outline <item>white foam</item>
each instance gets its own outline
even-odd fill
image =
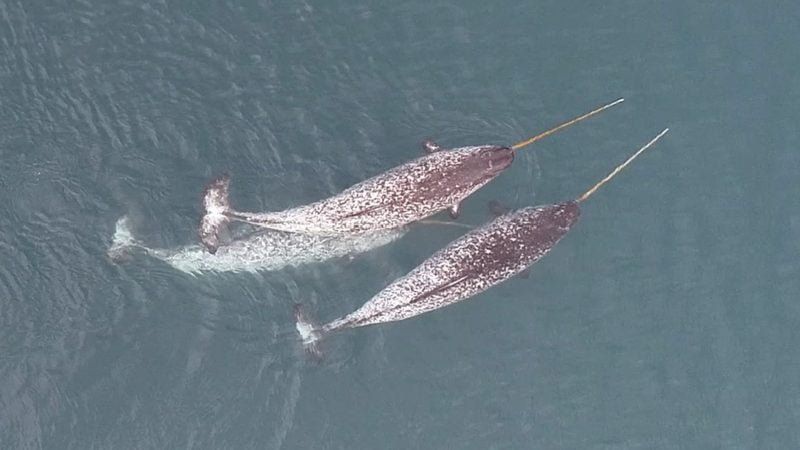
[[[117,247],[122,247],[135,245],[136,241],[130,229],[129,220],[128,216],[123,216],[116,221],[115,232],[112,239],[112,248]]]
[[[318,338],[318,334],[314,332],[314,328],[312,324],[308,322],[301,320],[297,320],[296,324],[296,328],[299,334],[304,345],[308,345],[314,343]]]
[[[205,272],[251,272],[282,269],[286,267],[320,262],[334,258],[359,254],[387,244],[399,238],[406,232],[406,228],[389,230],[353,236],[320,236],[265,230],[261,230],[247,237],[236,239],[228,244],[220,246],[216,254],[211,254],[201,246],[196,244],[172,248],[153,248],[145,246],[131,233],[127,217],[122,217],[117,223],[109,254],[114,259],[124,255],[132,248],[139,248],[149,255],[164,261],[179,270],[195,274]]]
[[[112,243],[108,251],[108,256],[114,260],[119,260],[127,255],[128,251],[133,248],[139,246],[139,243],[133,235],[130,229],[129,219],[128,216],[123,216],[117,220],[115,227],[115,231],[112,238]]]

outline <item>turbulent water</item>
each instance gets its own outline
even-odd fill
[[[800,448],[800,176],[800,88],[799,79],[800,6],[795,2],[637,2],[622,0],[570,4],[549,0],[501,4],[474,1],[176,2],[141,0],[58,2],[0,1],[0,449],[444,449],[735,449]],[[462,204],[462,224],[479,225],[487,220],[486,203],[494,199],[512,208],[565,201],[576,197],[659,130],[671,128],[662,141],[583,206],[581,220],[526,278],[510,280],[467,301],[401,322],[344,331],[325,340],[323,361],[307,361],[296,332],[291,305],[302,302],[321,323],[345,315],[464,232],[458,227],[420,226],[359,241],[309,241],[275,233],[233,236],[236,259],[210,259],[196,247],[203,186],[223,172],[232,175],[231,202],[244,211],[277,211],[317,201],[422,154],[420,143],[433,138],[445,148],[511,144],[621,96],[626,102],[519,152],[510,168]],[[108,254],[115,242],[135,245],[117,253]]]
[[[188,273],[198,274],[206,272],[252,272],[281,269],[290,266],[297,266],[323,262],[336,258],[355,258],[359,254],[390,243],[405,234],[406,228],[396,229],[357,235],[344,235],[334,236],[312,235],[265,230],[241,231],[238,236],[219,248],[215,254],[211,254],[199,244],[193,244],[172,248],[155,248],[149,247],[134,236],[127,217],[122,217],[117,221],[109,253],[113,261],[121,262],[132,257],[137,251],[164,261],[175,268]]]

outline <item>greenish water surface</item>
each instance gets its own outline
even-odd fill
[[[695,1],[518,2],[440,1],[221,2],[105,1],[56,2],[0,0],[0,448],[7,449],[410,449],[779,449],[800,448],[800,53],[800,5],[795,2]],[[290,305],[302,301],[324,321],[346,314],[464,231],[453,227],[417,227],[402,239],[354,258],[280,270],[191,276],[143,254],[117,265],[106,257],[117,219],[126,214],[136,235],[155,248],[194,244],[203,185],[221,172],[231,173],[235,205],[243,209],[275,210],[314,201],[421,154],[420,142],[431,137],[445,146],[512,143],[620,96],[626,103],[522,151],[511,169],[463,204],[462,223],[488,221],[486,202],[496,199],[513,208],[574,198],[666,126],[672,132],[586,205],[581,220],[552,253],[534,267],[529,278],[511,280],[469,301],[404,322],[344,332],[330,339],[324,364],[306,362],[297,341]]]

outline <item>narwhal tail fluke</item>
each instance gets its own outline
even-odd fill
[[[203,206],[203,214],[200,225],[199,232],[199,236],[202,243],[211,254],[215,253],[219,247],[220,243],[220,233],[230,220],[226,214],[230,212],[229,193],[229,187],[230,181],[229,176],[226,174],[217,178],[207,185],[204,191]]]
[[[142,246],[134,236],[130,228],[129,219],[127,215],[118,219],[115,226],[115,231],[113,236],[111,245],[108,251],[108,256],[115,262],[123,262],[129,257],[131,250]]]
[[[307,355],[314,360],[320,360],[322,357],[322,351],[320,347],[320,341],[328,332],[320,328],[316,322],[312,320],[305,307],[300,304],[295,304],[293,308],[294,315],[296,322],[296,328],[300,336],[303,347]]]

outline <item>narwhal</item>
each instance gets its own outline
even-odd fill
[[[362,253],[368,252],[393,242],[405,235],[410,227],[401,227],[356,235],[325,236],[291,233],[260,228],[249,230],[236,230],[231,239],[212,256],[202,246],[195,243],[171,248],[160,248],[147,245],[133,234],[128,216],[124,216],[117,221],[111,245],[107,253],[113,261],[119,262],[127,260],[135,254],[144,254],[161,260],[181,271],[194,275],[227,272],[249,272],[270,271],[323,262],[338,258],[352,258]]]
[[[456,219],[462,201],[495,178],[512,164],[516,151],[560,130],[588,118],[624,101],[621,97],[617,100],[509,147],[493,145],[473,146],[444,150],[430,140],[422,144],[427,154],[354,185],[338,194],[309,204],[274,212],[240,212],[232,209],[229,200],[229,177],[224,175],[209,183],[205,190],[203,204],[204,210],[199,229],[200,241],[213,254],[220,245],[220,229],[231,220],[239,221],[275,230],[297,233],[326,235],[357,234],[397,228],[428,217],[448,208],[452,217]]]
[[[428,312],[462,301],[486,290],[520,273],[544,257],[566,234],[579,219],[580,205],[665,134],[665,129],[577,199],[555,204],[528,207],[507,213],[484,225],[465,234],[435,253],[406,275],[394,281],[354,312],[319,327],[310,321],[302,306],[295,305],[296,326],[305,347],[311,354],[318,354],[317,343],[319,339],[335,331],[407,319]]]

